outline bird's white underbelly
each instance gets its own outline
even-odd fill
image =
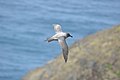
[[[61,32],[56,34],[58,35],[56,36],[61,37],[65,37],[66,35],[66,33]]]
[[[61,37],[65,37],[66,35],[66,33],[62,32],[60,32],[58,33],[53,36],[55,40],[55,37],[57,39]]]

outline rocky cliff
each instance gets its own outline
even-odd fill
[[[110,29],[98,32],[97,33],[84,38],[84,39],[77,41],[69,48],[69,58],[67,63],[65,63],[63,58],[62,55],[58,56],[55,60],[48,62],[48,64],[42,67],[29,72],[28,74],[23,77],[23,80],[120,80],[120,25],[113,27]]]

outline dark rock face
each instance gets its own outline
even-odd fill
[[[28,73],[23,79],[24,80],[120,80],[120,26],[116,26],[111,29],[102,31],[95,34],[89,36],[79,41],[77,41],[70,47],[69,54],[69,58],[67,63],[64,63],[64,60],[61,54],[56,60],[50,62],[42,68],[39,68]]]

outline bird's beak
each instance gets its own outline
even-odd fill
[[[70,37],[74,38],[73,37],[73,36],[70,35]]]

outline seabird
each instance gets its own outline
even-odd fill
[[[53,24],[54,29],[56,33],[56,34],[46,40],[49,42],[54,41],[58,41],[62,49],[63,55],[65,62],[67,62],[68,56],[68,46],[65,40],[66,38],[71,37],[72,37],[69,33],[63,32],[60,25],[58,24]]]

